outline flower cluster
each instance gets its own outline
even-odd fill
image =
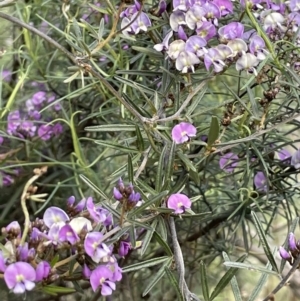
[[[60,123],[48,124],[50,122],[56,117],[61,108],[59,104],[55,104],[52,106],[53,110],[46,110],[42,113],[39,112],[46,106],[55,101],[55,95],[42,91],[38,91],[32,95],[32,97],[26,101],[26,106],[20,109],[9,112],[7,119],[6,135],[0,136],[0,156],[5,159],[15,152],[12,151],[7,154],[7,149],[13,149],[11,136],[17,137],[18,139],[31,140],[38,140],[47,141],[56,136],[60,135],[63,131],[63,127]],[[14,178],[19,174],[20,170],[14,169],[9,172],[0,171],[3,186],[9,186],[14,182]],[[7,78],[7,74],[5,78]]]
[[[176,69],[183,73],[194,72],[196,66],[202,63],[208,71],[212,67],[216,73],[222,72],[228,66],[234,63],[238,71],[243,70],[256,74],[257,72],[255,68],[260,62],[265,59],[268,53],[265,41],[261,35],[253,29],[245,32],[244,25],[240,22],[233,21],[228,23],[228,18],[233,15],[233,3],[229,0],[215,0],[211,1],[201,0],[197,1],[191,0],[173,0],[173,11],[170,16],[169,22],[171,29],[165,36],[162,42],[154,46],[155,51],[165,51],[170,60],[175,61]],[[292,34],[296,33],[300,20],[299,9],[295,1],[291,1],[288,8],[283,5],[278,5],[269,1],[259,1],[245,3],[252,11],[258,21],[260,26],[264,28],[271,40],[278,41],[284,38],[288,29]],[[226,25],[219,26],[226,16]],[[284,13],[286,9],[290,12],[285,18]],[[241,9],[244,10],[243,6],[245,1],[241,1]],[[169,41],[174,37],[173,42]]]
[[[293,233],[289,233],[288,240],[288,250],[281,246],[279,248],[279,253],[281,257],[282,258],[286,260],[292,265],[294,261],[294,260],[298,258],[300,254],[300,240],[296,241],[295,235]]]
[[[136,193],[134,190],[133,186],[131,183],[126,187],[123,182],[122,179],[119,179],[117,187],[114,187],[113,192],[114,198],[119,201],[122,205],[125,211],[125,212],[129,211],[136,206],[139,206],[141,203],[141,197],[140,193]]]
[[[122,18],[121,27],[122,33],[126,36],[135,35],[143,31],[143,32],[147,32],[149,26],[150,27],[151,26],[151,22],[147,14],[141,11],[142,7],[140,3],[136,0],[135,0],[134,5],[130,5],[126,10],[121,13],[120,17]]]
[[[28,239],[24,242],[20,225],[15,221],[2,229],[2,233],[6,240],[4,247],[0,253],[0,270],[8,287],[17,295],[33,289],[36,285],[41,286],[50,284],[59,278],[67,280],[66,269],[61,268],[76,257],[77,266],[81,266],[81,271],[83,278],[89,279],[93,291],[100,289],[103,296],[111,294],[116,287],[116,282],[122,279],[122,271],[117,262],[113,245],[106,245],[103,233],[113,227],[113,220],[111,214],[105,209],[95,204],[91,197],[82,200],[75,205],[75,197],[69,197],[67,204],[67,212],[58,207],[50,207],[44,212],[43,219],[36,219],[30,223]],[[123,249],[129,250],[131,247],[129,243],[126,247],[122,246],[122,255],[126,253]],[[52,264],[54,257],[58,258],[62,261]]]

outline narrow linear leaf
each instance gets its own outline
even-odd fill
[[[215,142],[218,138],[219,137],[220,127],[218,118],[216,116],[212,116],[211,122],[210,124],[210,128],[208,136],[207,147],[210,148]]]
[[[256,286],[255,287],[250,296],[248,300],[249,301],[255,301],[262,289],[265,288],[265,284],[269,276],[269,274],[267,273],[263,273],[259,279]],[[265,268],[269,270],[273,269],[270,263],[271,262],[268,262]]]
[[[141,270],[139,269],[150,267],[164,263],[171,258],[167,256],[165,256],[163,257],[155,258],[147,260],[142,262],[136,263],[132,265],[122,268],[123,272],[125,273],[137,270]]]
[[[207,278],[206,267],[203,261],[201,261],[200,264],[200,275],[202,291],[203,296],[205,301],[209,301],[209,291],[208,287]]]
[[[233,276],[230,282],[231,282],[231,286],[235,299],[235,301],[243,301],[242,298],[241,294],[236,277],[234,276]],[[225,261],[230,261],[230,259],[226,252],[222,252],[223,257]]]
[[[137,139],[137,149],[142,152],[145,150],[144,140],[142,136],[141,130],[140,130],[139,126],[136,125],[135,127],[136,131]]]
[[[156,230],[153,234],[153,236],[163,249],[166,251],[167,255],[172,256],[173,256],[172,250],[170,248],[166,241],[166,240],[163,239],[157,232]]]
[[[93,190],[97,193],[102,197],[107,200],[109,199],[107,195],[99,188],[94,184],[86,177],[82,174],[79,175],[79,176],[81,179],[83,181]]]
[[[166,224],[164,218],[160,215],[158,215],[157,218],[159,222],[158,225],[157,230],[157,232],[161,237],[165,242],[167,239],[167,234],[168,236],[167,231]]]
[[[215,299],[227,285],[235,275],[237,273],[238,269],[239,268],[235,268],[231,267],[224,275],[220,280],[213,291],[211,295],[209,300],[211,301]],[[248,255],[242,255],[237,261],[236,263],[239,263],[244,261],[247,256]]]
[[[139,151],[137,149],[126,147],[116,143],[102,140],[95,140],[95,143],[99,145],[121,151],[127,153],[139,153]]]
[[[142,295],[143,297],[147,295],[149,291],[153,290],[152,289],[165,274],[166,273],[165,268],[166,267],[168,267],[169,268],[172,262],[172,259],[168,259],[164,264],[159,270],[153,278],[149,283],[145,289]]]
[[[107,125],[100,125],[85,127],[85,131],[94,132],[109,132],[126,131],[135,131],[136,129],[137,128],[133,125],[114,124],[111,124]]]
[[[179,287],[179,285],[174,275],[171,271],[170,268],[166,267],[165,266],[165,271],[171,283],[171,284],[175,290],[176,294],[177,294],[178,298],[177,300],[182,301],[184,301],[184,298]]]
[[[162,187],[164,171],[165,161],[166,157],[167,145],[165,145],[161,152],[160,157],[158,163],[156,175],[155,188],[156,191],[159,192],[161,191],[161,187]]]
[[[141,256],[143,256],[148,247],[151,240],[153,236],[153,234],[156,229],[158,222],[158,220],[156,219],[152,222],[151,227],[151,229],[147,231],[145,236],[143,240],[143,244],[141,250]]]
[[[251,214],[252,215],[255,227],[258,233],[259,238],[265,253],[268,259],[272,266],[274,271],[279,272],[278,269],[276,262],[270,248],[265,235],[262,225],[254,211],[252,211]]]
[[[166,169],[164,175],[164,182],[163,189],[167,189],[172,178],[173,173],[174,169],[174,161],[175,157],[176,145],[174,141],[173,141],[170,148],[168,149],[167,150],[167,160]]]
[[[128,178],[129,182],[133,183],[133,166],[132,159],[130,154],[128,154],[128,165],[127,163]]]
[[[225,266],[234,267],[241,269],[245,269],[253,271],[257,271],[261,272],[278,276],[278,273],[272,270],[269,270],[263,267],[253,266],[255,265],[242,263],[234,262],[224,262],[224,264]]]

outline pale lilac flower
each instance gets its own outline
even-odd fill
[[[26,289],[28,291],[32,290],[35,286],[36,273],[33,267],[29,264],[25,262],[17,262],[9,265],[6,269],[4,273],[4,279],[8,288],[14,290],[12,291],[16,294],[20,294],[25,293]]]
[[[115,290],[116,286],[115,283],[110,280],[112,278],[113,274],[111,270],[108,267],[101,265],[91,272],[90,280],[91,286],[94,292],[100,287],[101,289],[101,295],[104,296],[111,295],[113,290]]]
[[[225,63],[219,51],[215,48],[210,48],[205,52],[204,57],[204,64],[207,70],[209,70],[212,64],[214,68],[214,70],[216,73],[220,72],[224,69],[225,65]]]
[[[289,232],[288,241],[288,245],[290,250],[292,251],[296,251],[297,249],[296,239],[294,234],[291,232],[290,234]]]
[[[52,130],[52,125],[48,125],[44,124],[42,125],[38,128],[38,132],[37,133],[40,138],[44,141],[46,141],[50,139],[53,133]]]
[[[268,51],[265,49],[266,47],[264,40],[259,36],[257,35],[255,35],[250,38],[249,51],[256,56],[259,60],[263,60],[265,59],[267,54],[268,54]]]
[[[186,73],[189,71],[195,72],[194,71],[194,65],[201,63],[200,62],[199,57],[198,59],[197,55],[192,52],[184,51],[183,51],[179,53],[179,55],[176,60],[176,69],[182,72],[182,73]]]
[[[80,217],[80,216],[72,219],[69,224],[72,228],[77,234],[80,234],[82,230],[88,232],[92,231],[92,224],[90,220],[84,217]]]
[[[207,41],[208,41],[213,38],[216,34],[217,31],[216,28],[211,22],[207,21],[202,21],[204,22],[198,22],[197,25],[196,31],[197,35],[203,38]]]
[[[205,16],[204,16],[206,20],[211,20],[213,24],[217,26],[218,24],[218,20],[221,16],[221,14],[220,10],[218,6],[212,2],[207,2],[202,6],[205,10]]]
[[[112,218],[110,213],[105,209],[100,206],[96,206],[95,207],[92,196],[87,199],[87,209],[89,213],[91,218],[97,223],[102,223],[106,226],[111,225],[112,221]]]
[[[279,253],[281,257],[282,258],[289,261],[290,260],[292,259],[291,254],[281,246],[279,248]]]
[[[118,266],[117,259],[116,261],[115,257],[110,258],[114,260],[114,262],[111,262],[107,264],[107,267],[111,270],[113,274],[111,278],[109,279],[114,282],[119,281],[122,279],[122,269]]]
[[[227,46],[231,48],[234,57],[238,55],[243,54],[248,50],[248,47],[244,40],[240,39],[233,39],[235,40],[230,40],[227,44]]]
[[[221,13],[221,16],[225,16],[232,13],[233,11],[233,5],[231,1],[229,0],[213,0],[212,2],[217,5]]]
[[[128,26],[131,22],[131,20],[129,18],[125,17],[122,19],[121,26],[121,30],[123,35],[127,37],[128,37],[133,34],[134,34],[134,32],[131,27],[131,26],[132,25]]]
[[[11,71],[7,70],[8,69],[3,69],[2,74],[1,73],[0,79],[1,79],[6,82],[9,82],[11,80],[12,76],[12,75]]]
[[[177,34],[179,39],[182,40],[186,41],[188,38],[183,28],[183,26],[179,26]]]
[[[259,61],[256,56],[250,53],[245,53],[247,54],[244,54],[238,59],[236,63],[236,67],[237,71],[246,70],[247,72],[257,74],[257,72],[255,68],[259,63]]]
[[[49,228],[54,224],[60,223],[61,222],[65,223],[65,222],[69,221],[69,217],[68,217],[67,213],[58,207],[56,207],[52,206],[52,207],[47,208],[45,212],[44,213],[43,218],[45,225]]]
[[[123,11],[120,15],[121,18],[128,17],[130,17],[141,9],[141,5],[138,1],[134,0],[135,4],[134,5],[130,5],[127,9]]]
[[[216,46],[215,49],[217,49],[219,53],[221,60],[224,61],[232,57],[234,54],[233,55],[233,51],[228,45],[222,44],[220,44]]]
[[[39,282],[40,281],[47,278],[50,273],[51,269],[51,268],[50,264],[46,261],[40,261],[36,268],[36,277],[35,281]]]
[[[154,45],[154,49],[157,51],[159,51],[168,50],[169,46],[169,41],[173,35],[173,31],[172,30],[168,32],[162,42],[162,43]]]
[[[257,190],[260,191],[267,192],[268,187],[267,184],[267,179],[264,173],[260,171],[259,172],[258,171],[254,177],[254,184]]]
[[[84,243],[84,247],[85,251],[92,259],[95,263],[99,263],[101,260],[103,258],[110,255],[112,251],[108,248],[106,244],[101,242],[103,235],[99,232],[91,232],[86,235]]]
[[[86,264],[84,264],[82,269],[82,273],[84,277],[84,278],[89,279],[90,279],[91,274],[92,272],[88,267]]]
[[[277,27],[278,27],[282,30],[284,30],[283,26],[282,25],[285,21],[285,17],[281,14],[277,12],[272,12],[270,13],[266,12],[269,13],[265,16],[266,15],[262,14],[263,20],[263,29],[268,32],[271,28],[273,30]]]
[[[80,241],[80,239],[78,235],[71,226],[72,225],[66,224],[59,230],[59,240],[63,242],[67,241],[68,242],[72,245],[73,245]]]
[[[237,166],[238,164],[238,159],[239,159],[237,155],[233,153],[229,152],[222,156],[221,157],[219,163],[220,168],[224,170],[224,171],[228,173],[232,173]]]
[[[172,136],[173,142],[174,140],[176,144],[181,144],[186,142],[190,140],[190,137],[195,137],[196,135],[197,130],[196,129],[192,124],[185,122],[181,122],[173,127],[172,132]]]
[[[289,3],[290,10],[293,12],[299,12],[300,10],[300,0],[290,0]]]
[[[292,157],[291,156],[291,155],[289,151],[285,149],[280,149],[282,150],[277,151],[277,155],[279,159],[279,160],[284,161]]]
[[[167,202],[167,206],[169,209],[173,209],[175,214],[180,214],[185,212],[185,210],[191,208],[191,202],[189,198],[186,195],[178,193],[177,194],[173,194],[169,197]]]
[[[180,25],[184,25],[186,24],[185,19],[185,13],[179,10],[175,11],[170,15],[170,21],[169,19],[170,25],[173,31],[177,32]]]
[[[300,167],[300,149],[299,149],[292,155],[291,160],[291,164],[295,169],[299,169]]]
[[[205,47],[207,43],[205,39],[199,36],[195,35],[191,36],[190,36],[185,45],[185,49],[187,52],[191,52],[195,53],[198,57],[202,56],[204,54],[203,49],[204,45]]]
[[[185,16],[185,21],[187,26],[191,29],[195,29],[196,26],[198,22],[205,21],[204,16],[206,12],[204,8],[202,6],[195,4],[187,11],[187,12]]]
[[[180,53],[180,52],[184,51],[185,46],[185,42],[182,40],[175,40],[169,45],[169,49],[168,49],[167,53],[170,58],[170,59],[175,60],[177,59]]]
[[[222,27],[218,30],[218,33],[220,37],[221,41],[225,41],[232,40],[238,38],[242,38],[243,36],[244,30],[244,26],[242,23],[238,22],[232,22]]]
[[[173,11],[179,10],[183,11],[187,11],[190,5],[189,1],[187,0],[173,0],[173,9],[174,7]]]
[[[39,109],[41,108],[43,103],[47,101],[47,93],[43,91],[38,91],[40,92],[37,92],[33,95],[31,99],[33,104],[34,104],[35,108]]]
[[[51,244],[55,246],[59,245],[61,244],[60,235],[59,236],[60,230],[65,224],[64,222],[56,222],[58,223],[53,223],[50,228],[47,234],[42,233],[43,236],[48,240],[44,242],[44,245],[47,246]]]
[[[134,34],[138,34],[141,31],[147,32],[148,28],[151,26],[151,22],[150,19],[146,13],[142,12],[141,13],[137,12],[132,16],[131,20],[136,20],[132,23],[131,28],[133,30]]]

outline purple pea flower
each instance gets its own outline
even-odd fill
[[[147,14],[143,12],[142,11],[139,15],[139,12],[137,12],[132,16],[131,20],[136,20],[132,23],[131,28],[133,30],[134,34],[138,34],[141,31],[147,32],[148,28],[149,27],[151,26],[151,22]]]
[[[291,160],[291,164],[295,169],[299,169],[300,167],[300,149],[299,149],[292,155]]]
[[[192,124],[185,122],[181,122],[173,127],[172,132],[172,136],[173,142],[174,140],[176,144],[181,144],[185,142],[189,141],[190,137],[195,137],[196,135],[197,130],[196,129]]]
[[[12,291],[16,294],[20,294],[25,293],[26,289],[28,291],[32,290],[35,286],[36,273],[33,267],[29,264],[25,262],[15,262],[17,263],[10,264],[6,269],[4,273],[4,279],[8,288],[14,290]]]
[[[170,25],[171,27],[174,32],[177,32],[180,25],[184,25],[186,24],[185,19],[185,13],[179,10],[175,11],[170,15],[170,21],[169,19]]]
[[[285,21],[285,17],[281,14],[278,12],[266,12],[262,14],[263,22],[263,29],[267,32],[271,31],[269,30],[273,30],[277,27],[278,27],[282,30],[284,30],[284,27],[283,29],[282,25]]]
[[[221,16],[225,16],[232,13],[233,11],[233,5],[231,1],[229,0],[213,0],[212,2],[217,5],[221,13]]]
[[[207,21],[202,21],[204,22],[198,22],[197,25],[196,31],[197,35],[203,38],[207,41],[208,41],[213,38],[216,34],[217,31],[216,28],[211,22]]]
[[[51,268],[50,264],[46,261],[42,261],[37,265],[36,270],[36,277],[35,281],[39,282],[40,281],[47,278],[50,273],[51,269]]]
[[[104,223],[105,226],[111,225],[112,221],[111,214],[105,209],[100,206],[96,206],[95,207],[92,196],[87,199],[87,209],[89,213],[91,218],[97,223]]]
[[[251,37],[249,47],[249,51],[253,54],[259,59],[257,60],[263,60],[265,59],[267,54],[268,54],[268,51],[265,49],[266,47],[264,40],[259,36],[257,35],[253,35],[255,36]]]
[[[183,26],[179,26],[177,34],[179,39],[186,41],[188,38],[183,28]]]
[[[47,101],[47,96],[46,92],[42,91],[38,91],[40,92],[37,92],[33,95],[31,99],[36,109],[41,109],[43,103]]]
[[[198,57],[202,56],[204,54],[203,47],[206,46],[207,42],[205,39],[199,36],[195,35],[192,36],[191,35],[187,41],[186,40],[185,49],[188,53],[189,52],[195,53]]]
[[[101,295],[104,296],[111,295],[113,290],[115,290],[116,286],[114,282],[110,281],[113,275],[112,271],[107,267],[105,266],[99,266],[94,270],[93,270],[90,277],[90,281],[92,288],[95,293],[100,286],[101,290]]]
[[[218,33],[222,42],[227,42],[225,41],[232,40],[238,38],[242,38],[243,36],[244,30],[244,26],[242,23],[238,22],[232,22],[222,27],[218,30]]]
[[[65,222],[69,221],[69,217],[68,217],[67,213],[58,207],[56,207],[52,206],[52,207],[47,208],[45,212],[44,213],[43,218],[45,225],[49,228],[54,224],[60,223],[61,222],[65,223]]]
[[[80,241],[80,239],[79,237],[72,227],[68,224],[65,224],[59,231],[59,240],[63,242],[66,241],[73,245]]]
[[[282,149],[278,151],[277,154],[278,158],[280,161],[284,161],[290,158],[291,156],[290,152],[289,151],[285,149]]]
[[[110,280],[114,282],[119,281],[122,279],[122,269],[118,266],[117,259],[116,261],[115,257],[110,258],[115,262],[110,262],[107,266],[112,272],[113,274]]]
[[[1,73],[0,78],[5,82],[10,82],[11,78],[12,78],[12,74],[11,71],[10,71],[6,69],[5,68],[2,72],[2,75]]]
[[[210,66],[213,65],[214,69],[215,72],[218,73],[222,71],[224,69],[225,65],[225,64],[221,55],[219,51],[215,48],[210,48],[205,52],[204,57],[204,64],[207,70],[209,70]]]
[[[297,251],[297,247],[295,235],[291,232],[290,234],[289,232],[288,241],[288,245],[290,250],[293,251]]]
[[[194,71],[194,65],[201,63],[200,62],[199,57],[198,59],[197,55],[192,52],[184,51],[183,51],[179,53],[179,55],[176,60],[176,69],[182,72],[182,73],[186,73],[189,71],[195,72]]]
[[[47,246],[51,244],[55,246],[61,244],[60,235],[60,229],[66,224],[63,222],[58,222],[52,224],[48,232],[48,235],[41,233],[41,235],[45,237],[49,241],[45,241],[43,245]]]
[[[281,246],[279,248],[279,253],[281,257],[282,258],[288,261],[290,261],[292,258],[289,252],[286,250]]]
[[[173,0],[173,9],[174,7],[173,11],[179,10],[183,11],[187,11],[190,5],[189,1],[187,0]]]
[[[206,20],[211,20],[213,24],[217,26],[218,24],[218,20],[221,16],[221,14],[220,10],[218,6],[212,2],[206,2],[201,6],[205,9],[205,13],[204,18],[205,16]]]
[[[226,153],[225,155],[221,156],[219,163],[221,169],[228,173],[232,173],[238,164],[238,159],[239,159],[237,155],[233,153]]]
[[[17,234],[17,237],[21,237],[21,229],[20,224],[16,221],[14,221],[10,223],[5,227],[6,232],[14,232],[12,233]]]
[[[94,262],[99,263],[101,259],[111,254],[111,250],[107,247],[107,245],[101,242],[102,237],[103,237],[102,233],[98,232],[91,232],[86,235],[84,243],[84,248],[86,253],[91,257]]]
[[[300,10],[300,0],[290,0],[289,3],[290,10],[293,12],[299,12]]]
[[[37,133],[40,138],[44,141],[46,141],[50,139],[52,135],[53,131],[52,133],[52,126],[50,125],[42,125],[38,128],[38,132]]]
[[[173,35],[173,31],[171,30],[172,31],[168,32],[162,42],[162,43],[154,45],[154,49],[157,51],[159,51],[168,50],[169,46],[169,41]]]
[[[267,192],[268,187],[267,184],[267,179],[264,173],[260,171],[259,172],[258,171],[254,177],[254,184],[256,188],[258,191]]]
[[[185,212],[185,210],[190,208],[191,206],[191,202],[189,198],[186,195],[178,193],[177,194],[173,194],[169,197],[167,202],[167,206],[169,209],[173,209],[175,214],[180,214]]]
[[[119,256],[124,257],[126,256],[131,248],[131,244],[129,242],[125,241],[120,241],[118,252]]]
[[[188,10],[185,16],[185,21],[187,26],[191,29],[195,29],[196,26],[198,22],[201,22],[205,20],[204,16],[205,16],[206,11],[205,10],[202,6],[195,4]]]

